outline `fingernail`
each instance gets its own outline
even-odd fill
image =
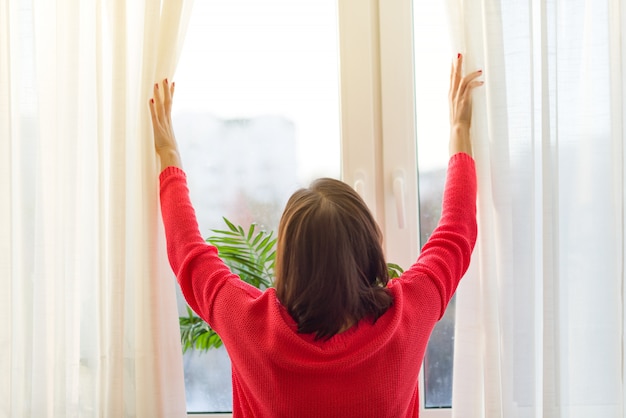
[[[164,80],[165,84],[168,84],[168,79],[167,78]]]
[[[158,87],[158,83],[155,83],[155,88],[158,89],[159,85]]]
[[[151,104],[155,103],[154,102],[154,98],[151,98],[150,101]]]
[[[457,59],[458,59],[462,56],[461,55],[459,52],[457,55]]]
[[[479,73],[483,73],[481,72],[484,70],[480,69],[478,71]]]

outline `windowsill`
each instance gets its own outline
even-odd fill
[[[420,416],[427,418],[449,418],[451,415],[451,408],[445,408],[439,409],[433,408],[435,409],[428,409],[420,411]],[[226,418],[232,418],[232,413],[189,413],[186,418],[215,418],[219,417]]]

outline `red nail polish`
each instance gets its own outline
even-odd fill
[[[159,88],[158,83],[155,83],[155,88],[158,89]]]
[[[458,59],[462,56],[460,55],[462,54],[458,53],[457,58]]]
[[[150,101],[151,104],[155,103],[154,102],[154,98],[151,98]]]
[[[165,84],[168,84],[168,79],[167,78],[164,80]]]

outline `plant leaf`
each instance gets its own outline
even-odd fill
[[[249,228],[249,229],[246,240],[249,241],[253,236],[255,229],[255,223],[252,223]]]
[[[225,217],[223,217],[223,219],[227,225],[229,229],[233,232],[237,232],[238,230],[236,226]]]

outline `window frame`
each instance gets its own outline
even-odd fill
[[[415,116],[413,47],[412,30],[412,0],[339,0],[340,63],[342,150],[342,180],[356,188],[371,209],[386,237],[385,248],[388,258],[401,265],[411,265],[419,251],[419,218]]]
[[[373,212],[385,236],[385,250],[389,260],[404,266],[411,265],[420,250],[416,131],[415,76],[413,29],[413,0],[339,0],[338,18],[340,45],[340,66],[342,145],[342,179],[357,189]],[[422,367],[419,378],[420,416],[424,418],[451,418],[453,408],[425,408],[424,395],[424,371]]]
[[[413,52],[413,0],[337,0],[339,34],[341,150],[341,178],[357,190],[371,209],[385,236],[385,248],[388,258],[401,265],[411,265],[419,251],[419,217],[415,112],[415,72]],[[424,418],[451,418],[453,408],[424,408],[424,377],[422,368],[419,379],[420,416]],[[232,417],[232,413],[187,413],[188,418]]]

